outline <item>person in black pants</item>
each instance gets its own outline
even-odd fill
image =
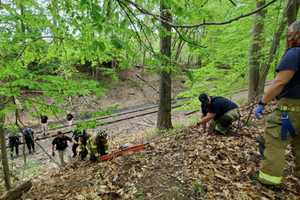
[[[42,115],[41,118],[41,127],[44,137],[47,133],[48,129],[48,116],[44,115]]]
[[[68,113],[66,117],[67,121],[67,125],[70,126],[72,126],[74,118],[74,116],[70,113]]]
[[[65,136],[63,132],[59,131],[57,137],[55,137],[52,143],[52,155],[55,156],[55,147],[58,152],[59,157],[61,165],[62,166],[64,166],[66,163],[64,159],[64,157],[66,150],[68,146],[68,142],[72,142],[72,139],[70,137],[66,136]]]
[[[79,154],[81,158],[81,160],[85,160],[84,159],[87,155],[87,151],[86,146],[88,138],[88,136],[85,130],[75,129],[77,130],[74,130],[72,138],[73,138],[73,144],[72,148],[73,156],[71,157],[76,157],[77,155],[77,148],[79,147],[80,149]]]
[[[34,136],[34,133],[32,129],[30,128],[26,128],[23,130],[23,134],[25,139],[25,141],[30,155],[33,152],[31,151],[35,152],[34,138],[33,134]]]
[[[14,149],[16,153],[16,157],[20,156],[19,155],[19,149],[20,139],[20,135],[16,134],[18,133],[12,132],[9,135],[8,140],[9,138],[9,145],[11,157],[12,159],[14,158],[13,153],[14,155]]]
[[[84,160],[88,154],[87,145],[87,143],[88,137],[86,136],[82,137],[79,137],[79,155],[81,160]]]

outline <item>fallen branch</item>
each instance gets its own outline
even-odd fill
[[[159,91],[157,89],[144,79],[138,74],[136,74],[136,77],[145,83],[151,88],[158,94],[159,94]]]
[[[31,180],[27,180],[29,181],[24,182],[16,187],[4,193],[0,198],[0,200],[13,200],[20,199],[22,195],[31,189],[32,185],[32,184]]]
[[[50,154],[41,146],[43,145],[41,145],[36,141],[35,140],[35,144],[37,144],[48,157],[50,160],[58,166],[60,166],[60,165],[57,161],[56,163],[56,159],[55,161]]]

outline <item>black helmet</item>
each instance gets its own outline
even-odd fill
[[[204,104],[208,104],[209,102],[209,98],[208,94],[204,93],[200,94],[198,98],[201,103]]]

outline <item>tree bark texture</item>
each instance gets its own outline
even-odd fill
[[[172,88],[171,74],[170,70],[163,70],[166,66],[170,67],[170,63],[171,55],[171,26],[161,21],[161,25],[164,30],[160,37],[160,53],[164,56],[168,58],[169,59],[164,59],[163,63],[164,67],[162,67],[162,71],[160,73],[160,89],[159,93],[160,93],[158,117],[157,122],[157,128],[161,130],[164,129],[168,129],[172,128],[171,115],[171,86]],[[172,21],[172,17],[164,0],[160,0],[160,7],[161,17],[166,20],[170,22]]]
[[[10,178],[9,165],[8,161],[6,144],[5,135],[4,125],[5,121],[5,116],[4,114],[0,114],[0,136],[1,154],[1,158],[3,169],[4,178],[5,186],[7,190],[11,189],[11,182]],[[0,110],[2,111],[5,105],[4,103],[5,99],[6,98],[0,97]]]
[[[288,26],[290,25],[297,20],[297,16],[299,8],[300,2],[299,0],[293,0],[287,11],[287,20]]]
[[[295,5],[295,2],[298,2],[298,8],[296,10],[298,13],[299,5],[299,1],[297,0],[289,0],[282,14],[281,20],[276,31],[275,32],[273,37],[272,44],[269,51],[268,57],[264,63],[260,71],[259,88],[258,86],[259,94],[259,95],[263,94],[264,90],[265,82],[269,71],[277,52],[280,44],[280,42],[282,35],[287,28],[287,23],[288,13],[292,11],[289,9],[296,9],[292,6]],[[288,19],[291,21],[295,21],[296,15],[290,15],[290,17],[295,17],[295,18]]]
[[[109,20],[110,20],[110,19],[112,15],[112,0],[105,0],[104,3],[105,1],[106,9],[106,19]]]
[[[264,35],[263,37],[264,30],[264,26],[265,10],[255,13],[254,22],[252,33],[252,42],[250,47],[249,58],[249,83],[248,98],[248,102],[252,102],[258,96],[259,74],[259,70],[262,63],[262,51],[264,43]],[[256,4],[257,9],[265,4],[265,0],[256,0]]]

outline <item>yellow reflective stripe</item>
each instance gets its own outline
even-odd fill
[[[259,171],[259,178],[263,179],[271,183],[276,184],[280,184],[282,179],[282,177],[272,176],[262,172],[263,171]]]
[[[291,106],[281,105],[280,107],[279,105],[279,110],[282,111],[298,112],[300,112],[300,106]]]

